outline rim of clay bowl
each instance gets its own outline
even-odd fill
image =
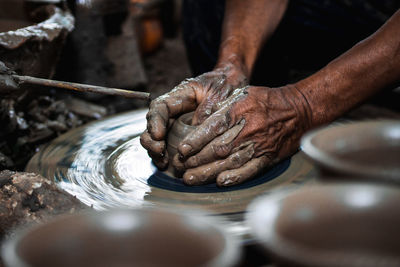
[[[73,214],[61,215],[49,220],[48,222],[31,226],[23,227],[16,231],[10,238],[5,240],[1,247],[1,254],[5,267],[32,267],[19,256],[17,251],[19,243],[29,234],[50,224],[56,223],[64,218],[76,217],[99,217],[108,214],[129,213],[140,216],[144,213],[158,212],[171,214],[180,217],[189,224],[194,223],[187,228],[193,229],[201,221],[202,225],[207,224],[221,234],[224,244],[224,246],[220,253],[216,253],[214,258],[210,258],[209,262],[203,267],[231,267],[238,263],[242,255],[240,244],[238,237],[232,235],[227,232],[223,226],[225,223],[223,220],[208,216],[200,210],[189,210],[177,211],[163,208],[153,207],[145,207],[147,208],[125,209],[115,209],[103,211],[97,211],[91,210]]]
[[[18,29],[14,31],[0,32],[0,46],[9,49],[14,49],[19,47],[29,40],[35,40],[40,41],[45,40],[50,42],[60,35],[63,30],[70,32],[74,29],[74,17],[68,11],[64,11],[57,7],[52,5],[37,8],[34,12],[41,10],[45,10],[49,14],[47,19],[43,20],[42,22]]]
[[[185,122],[183,121],[185,121],[190,117],[192,118],[195,112],[188,112],[190,113],[186,113],[182,115],[178,118],[178,121],[182,124],[188,126],[193,129],[197,127],[191,124],[189,124]]]
[[[169,135],[170,134],[171,134],[178,137],[179,133],[171,132],[174,130],[178,128],[184,128],[191,129],[192,131],[196,129],[197,126],[192,125],[185,122],[186,121],[187,121],[189,117],[193,117],[194,113],[195,112],[191,112],[183,114],[182,115],[178,117],[171,128]],[[177,147],[175,144],[169,143],[166,145],[169,146],[175,149],[177,149]],[[174,125],[177,124],[178,124],[178,126]]]
[[[301,139],[301,149],[310,160],[324,168],[338,172],[348,177],[355,176],[369,178],[379,178],[385,180],[399,183],[400,181],[399,169],[388,169],[376,168],[373,166],[366,164],[360,164],[342,159],[334,153],[325,150],[314,143],[313,140],[333,130],[343,128],[341,129],[362,128],[354,132],[361,133],[370,131],[373,129],[379,131],[381,137],[393,139],[400,143],[400,121],[394,120],[378,120],[372,121],[353,122],[319,127],[306,133]],[[344,135],[343,135],[331,140],[333,142],[341,139],[343,140]],[[360,134],[357,138],[363,138],[364,135]]]
[[[285,266],[323,266],[327,267],[338,266],[365,267],[372,267],[381,266],[377,263],[382,262],[382,257],[367,257],[362,260],[354,260],[351,255],[339,253],[321,252],[315,250],[315,248],[309,248],[300,246],[291,240],[278,235],[275,230],[275,222],[279,215],[280,202],[289,195],[295,194],[298,189],[294,188],[286,188],[278,189],[271,194],[260,196],[252,201],[247,208],[247,212],[245,216],[245,221],[250,230],[250,234],[254,237],[257,243],[262,245],[263,249],[272,255],[280,263],[285,263]],[[383,190],[398,190],[397,188],[382,184],[378,185],[366,182],[346,181],[347,182],[321,183],[312,185],[307,189],[317,190],[322,187],[335,188],[341,187],[350,190],[354,187],[368,187],[374,189],[379,188]],[[384,261],[382,266],[398,266],[399,262],[398,259],[391,258]]]

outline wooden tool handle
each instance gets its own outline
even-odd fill
[[[25,83],[38,85],[65,89],[69,90],[73,90],[83,92],[88,92],[104,94],[108,95],[121,96],[128,98],[133,98],[137,99],[150,100],[150,93],[126,90],[122,89],[114,88],[110,88],[99,86],[90,85],[75,83],[66,82],[47,79],[37,78],[28,76],[11,75],[21,84]]]

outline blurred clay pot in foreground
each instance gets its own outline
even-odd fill
[[[323,177],[329,177],[331,176],[361,179],[363,180],[367,179],[376,181],[400,183],[400,122],[393,120],[379,120],[375,121],[369,121],[340,124],[317,129],[308,133],[302,138],[301,147],[306,156],[318,166]]]
[[[176,213],[163,210],[147,209],[135,210],[117,210],[102,212],[83,213],[58,219],[52,222],[35,227],[27,231],[20,232],[15,239],[8,241],[2,252],[6,267],[36,266],[67,267],[136,266],[167,267],[206,266],[225,267],[232,266],[236,263],[240,256],[238,241],[224,232],[220,222],[196,213]]]
[[[295,190],[279,191],[259,199],[250,205],[248,210],[247,221],[251,228],[254,236],[275,259],[280,264],[284,266],[344,266],[351,267],[400,266],[400,210],[398,206],[400,202],[400,188],[364,183],[329,183],[327,184],[311,185]]]

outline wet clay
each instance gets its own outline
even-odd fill
[[[180,178],[187,169],[192,169],[183,176],[185,183],[189,185],[197,185],[214,182],[217,176],[221,171],[238,167],[251,159],[254,154],[254,150],[252,144],[244,144],[233,151],[232,148],[224,149],[224,147],[229,147],[240,132],[244,126],[244,121],[230,129],[207,145],[198,153],[183,162],[179,159],[179,155],[177,149],[178,146],[186,136],[196,130],[197,126],[192,125],[193,112],[182,115],[176,120],[171,129],[168,135],[167,147],[169,158],[173,160],[169,166],[167,173]],[[232,151],[232,155],[228,154]]]
[[[194,112],[190,112],[180,116],[174,123],[171,128],[168,134],[167,141],[167,149],[170,160],[178,156],[177,148],[180,142],[191,132],[197,128],[192,125],[192,119]],[[177,160],[175,168],[171,162],[168,168],[167,173],[175,177],[181,177],[184,169]]]

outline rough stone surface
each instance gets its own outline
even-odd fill
[[[0,172],[0,237],[4,237],[12,232],[12,230],[20,226],[36,223],[44,222],[54,216],[61,214],[68,214],[80,211],[89,207],[80,202],[77,198],[60,189],[51,181],[37,174],[21,172],[15,172],[6,170]]]

